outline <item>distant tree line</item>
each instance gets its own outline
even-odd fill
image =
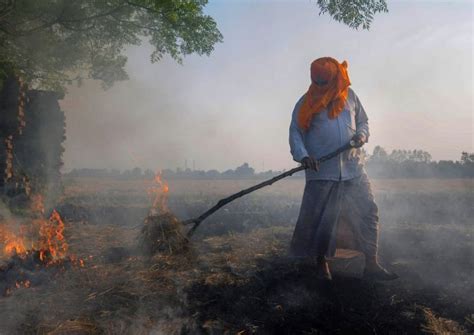
[[[394,150],[389,154],[381,146],[376,146],[373,151],[372,155],[367,155],[366,169],[371,177],[378,178],[470,178],[474,177],[474,153],[462,152],[460,160],[456,161],[448,160],[432,161],[431,155],[427,152],[422,150]]]
[[[474,153],[462,152],[460,160],[456,161],[448,160],[432,161],[432,157],[428,152],[421,150],[394,150],[389,154],[381,146],[376,146],[371,155],[364,152],[366,162],[365,166],[368,173],[372,178],[474,178]],[[195,170],[178,168],[174,170],[168,169],[161,171],[163,178],[168,179],[263,179],[270,178],[283,172],[270,170],[257,173],[247,162],[238,167],[221,172],[217,170]],[[152,179],[156,172],[150,169],[144,170],[137,167],[130,170],[121,171],[116,169],[75,169],[64,175],[71,177],[107,177],[119,179]],[[297,178],[304,177],[303,172],[292,177]]]
[[[188,168],[184,169],[178,168],[175,170],[165,169],[160,172],[164,179],[247,179],[271,177],[281,172],[282,171],[274,171],[270,170],[265,172],[255,173],[255,170],[246,163],[245,163],[235,169],[231,169],[221,172],[215,169],[204,171],[206,170],[192,170]],[[138,167],[132,168],[134,169],[121,171],[116,169],[96,169],[88,168],[74,169],[64,175],[68,177],[107,177],[121,179],[150,179],[154,177],[157,172],[150,169],[143,170]]]

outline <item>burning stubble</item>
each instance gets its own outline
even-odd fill
[[[159,204],[154,214],[165,215],[164,209],[186,218],[203,212],[220,198],[251,185],[255,181],[209,181],[171,180],[164,193],[164,185],[151,179],[133,181],[78,178],[74,182],[66,180],[65,195],[57,210],[63,217],[69,253],[73,252],[88,260],[84,267],[70,266],[52,276],[54,267],[48,266],[48,281],[29,283],[17,273],[10,296],[0,300],[0,309],[5,318],[0,321],[1,330],[9,333],[34,331],[42,333],[79,330],[91,333],[181,333],[255,331],[274,333],[279,330],[299,332],[307,331],[317,323],[328,329],[355,330],[360,333],[397,331],[401,333],[417,333],[423,324],[426,329],[456,333],[469,324],[471,310],[467,307],[471,300],[465,293],[471,291],[472,247],[469,243],[472,192],[472,183],[456,181],[402,180],[374,180],[374,188],[381,215],[381,259],[396,270],[402,277],[401,282],[381,285],[365,283],[358,279],[362,263],[360,259],[343,259],[332,261],[336,283],[325,290],[318,288],[314,281],[314,270],[311,266],[291,261],[285,258],[304,184],[302,180],[287,180],[228,205],[205,222],[193,238],[193,253],[175,253],[165,249],[151,257],[130,253],[137,245],[136,237],[155,204]],[[52,307],[53,312],[42,309],[45,304]]]
[[[189,241],[185,234],[183,225],[169,209],[167,203],[169,188],[168,183],[162,179],[162,175],[159,170],[155,175],[152,186],[148,188],[148,194],[152,200],[152,205],[149,212],[149,215],[145,218],[139,239],[140,246],[144,254],[150,257],[158,253],[170,255],[175,254],[182,253],[189,250]]]
[[[1,248],[0,253],[0,277],[2,277],[0,289],[2,296],[10,296],[14,290],[22,287],[27,288],[40,285],[51,275],[52,276],[71,266],[84,267],[84,260],[80,259],[73,255],[68,255],[69,246],[64,235],[65,225],[58,211],[53,209],[49,218],[45,217],[44,203],[41,194],[31,195],[30,207],[25,211],[29,214],[20,218],[12,215],[6,207],[2,205],[2,222],[0,226],[0,244]]]
[[[42,195],[32,195],[30,207],[28,211],[29,215],[28,219],[22,218],[16,218],[11,214],[4,216],[0,228],[0,241],[2,241],[3,247],[2,253],[3,258],[13,256],[22,257],[31,252],[37,252],[41,261],[46,261],[46,259],[57,260],[67,256],[68,246],[64,236],[64,231],[65,225],[59,213],[54,208],[49,218],[45,218],[45,211]],[[3,207],[3,213],[8,213],[7,209]]]

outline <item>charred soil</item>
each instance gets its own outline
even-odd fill
[[[463,190],[446,194],[403,189],[391,193],[375,188],[381,215],[381,257],[385,265],[400,275],[400,280],[384,283],[375,283],[362,280],[363,258],[359,255],[343,252],[330,262],[334,275],[334,282],[323,284],[315,281],[315,269],[311,263],[287,258],[287,250],[298,211],[301,188],[294,194],[259,194],[238,200],[204,222],[183,253],[164,252],[144,256],[140,249],[140,235],[149,205],[142,193],[145,187],[122,185],[118,182],[102,190],[90,190],[95,184],[81,186],[82,181],[76,181],[73,191],[66,189],[66,195],[57,209],[65,221],[64,236],[69,246],[69,251],[85,262],[80,266],[65,259],[60,268],[39,269],[41,280],[34,285],[16,287],[0,299],[0,334],[258,334],[358,334],[468,333],[474,331],[473,299],[469,293],[474,290],[472,279],[473,259],[471,213],[472,194]],[[174,193],[171,181],[169,206],[179,219],[193,217],[211,206],[222,195],[230,194],[233,190],[220,194],[192,192]],[[5,258],[1,264],[0,281],[11,280],[17,270],[33,277],[37,261],[32,261],[33,269],[13,258]]]

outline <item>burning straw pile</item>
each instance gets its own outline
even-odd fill
[[[46,281],[55,274],[73,265],[83,266],[83,261],[73,256],[68,256],[68,244],[65,239],[64,234],[65,225],[59,213],[55,209],[46,220],[43,199],[41,195],[37,194],[31,196],[31,202],[28,215],[23,218],[15,217],[4,207],[1,213],[5,216],[0,215],[0,296],[8,296],[14,288],[36,286]]]
[[[189,241],[184,232],[184,228],[182,224],[169,210],[167,206],[167,194],[169,190],[167,183],[163,181],[159,172],[155,176],[154,181],[154,185],[148,189],[148,193],[153,199],[153,203],[149,215],[145,218],[143,227],[141,231],[140,240],[140,245],[144,254],[150,257],[157,254],[168,255],[178,254],[189,250]]]
[[[141,244],[144,254],[151,256],[159,253],[169,255],[175,254],[187,251],[189,246],[189,241],[183,231],[181,222],[172,214],[168,212],[169,213],[149,215],[145,220],[141,233]]]

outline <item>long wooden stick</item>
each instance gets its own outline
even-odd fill
[[[275,182],[292,175],[297,172],[305,170],[305,166],[299,166],[283,173],[263,182],[249,188],[240,191],[232,195],[218,201],[218,203],[208,210],[196,218],[190,219],[183,222],[185,225],[194,223],[194,225],[188,232],[188,236],[190,237],[198,227],[201,223],[204,220],[215,212],[222,207],[231,202],[241,197],[257,190],[266,186],[272,185]],[[334,151],[318,159],[320,163],[328,160],[334,157],[347,150],[355,147],[354,141],[350,141],[350,142],[341,147]]]

